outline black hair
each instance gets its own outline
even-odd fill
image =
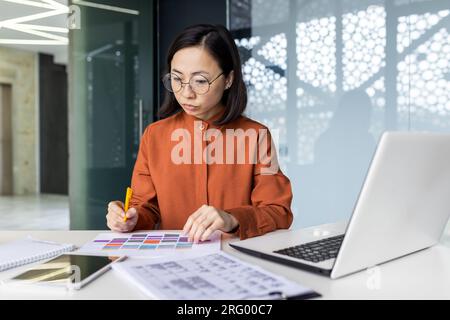
[[[167,59],[167,69],[165,73],[170,72],[171,64],[174,55],[180,50],[189,47],[202,46],[215,58],[226,78],[233,70],[234,76],[232,84],[229,89],[224,91],[221,101],[225,106],[226,109],[222,117],[215,122],[216,125],[222,125],[233,121],[240,117],[246,108],[247,102],[247,91],[242,74],[240,56],[236,45],[229,30],[221,25],[199,24],[186,28],[179,34],[171,45],[168,52]],[[174,114],[182,110],[175,97],[172,92],[166,91],[164,101],[158,113],[161,118],[165,118]]]

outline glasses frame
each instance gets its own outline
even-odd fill
[[[210,89],[212,83],[217,80],[220,76],[224,74],[224,72],[222,72],[212,80],[210,81],[204,76],[200,74],[196,75],[196,76],[200,76],[204,78],[208,83],[208,87],[207,91],[203,93],[199,93],[194,90],[191,81],[194,77],[194,76],[191,77],[188,82],[182,82],[180,78],[180,81],[181,85],[179,90],[175,91],[174,92],[173,87],[171,91],[164,85],[164,81],[167,77],[171,82],[171,78],[172,74],[168,73],[163,76],[161,80],[163,83],[164,88],[170,92],[175,93],[177,93],[183,90],[184,85],[190,84],[189,85],[191,90],[195,93],[199,95],[203,95],[208,93]]]

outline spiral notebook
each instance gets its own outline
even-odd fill
[[[72,244],[65,244],[35,239],[31,237],[26,237],[28,238],[18,240],[3,244],[0,244],[0,272],[23,265],[46,259],[54,257],[60,254],[74,250],[76,247]]]

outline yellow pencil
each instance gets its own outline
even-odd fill
[[[129,205],[130,200],[132,196],[132,189],[128,187],[127,189],[125,203],[124,212],[125,210],[125,215],[123,221],[125,222],[127,221],[127,217],[126,212],[128,211]]]

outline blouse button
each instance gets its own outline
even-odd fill
[[[199,123],[199,128],[200,130],[204,130],[205,128],[205,126],[203,122],[200,124]]]

